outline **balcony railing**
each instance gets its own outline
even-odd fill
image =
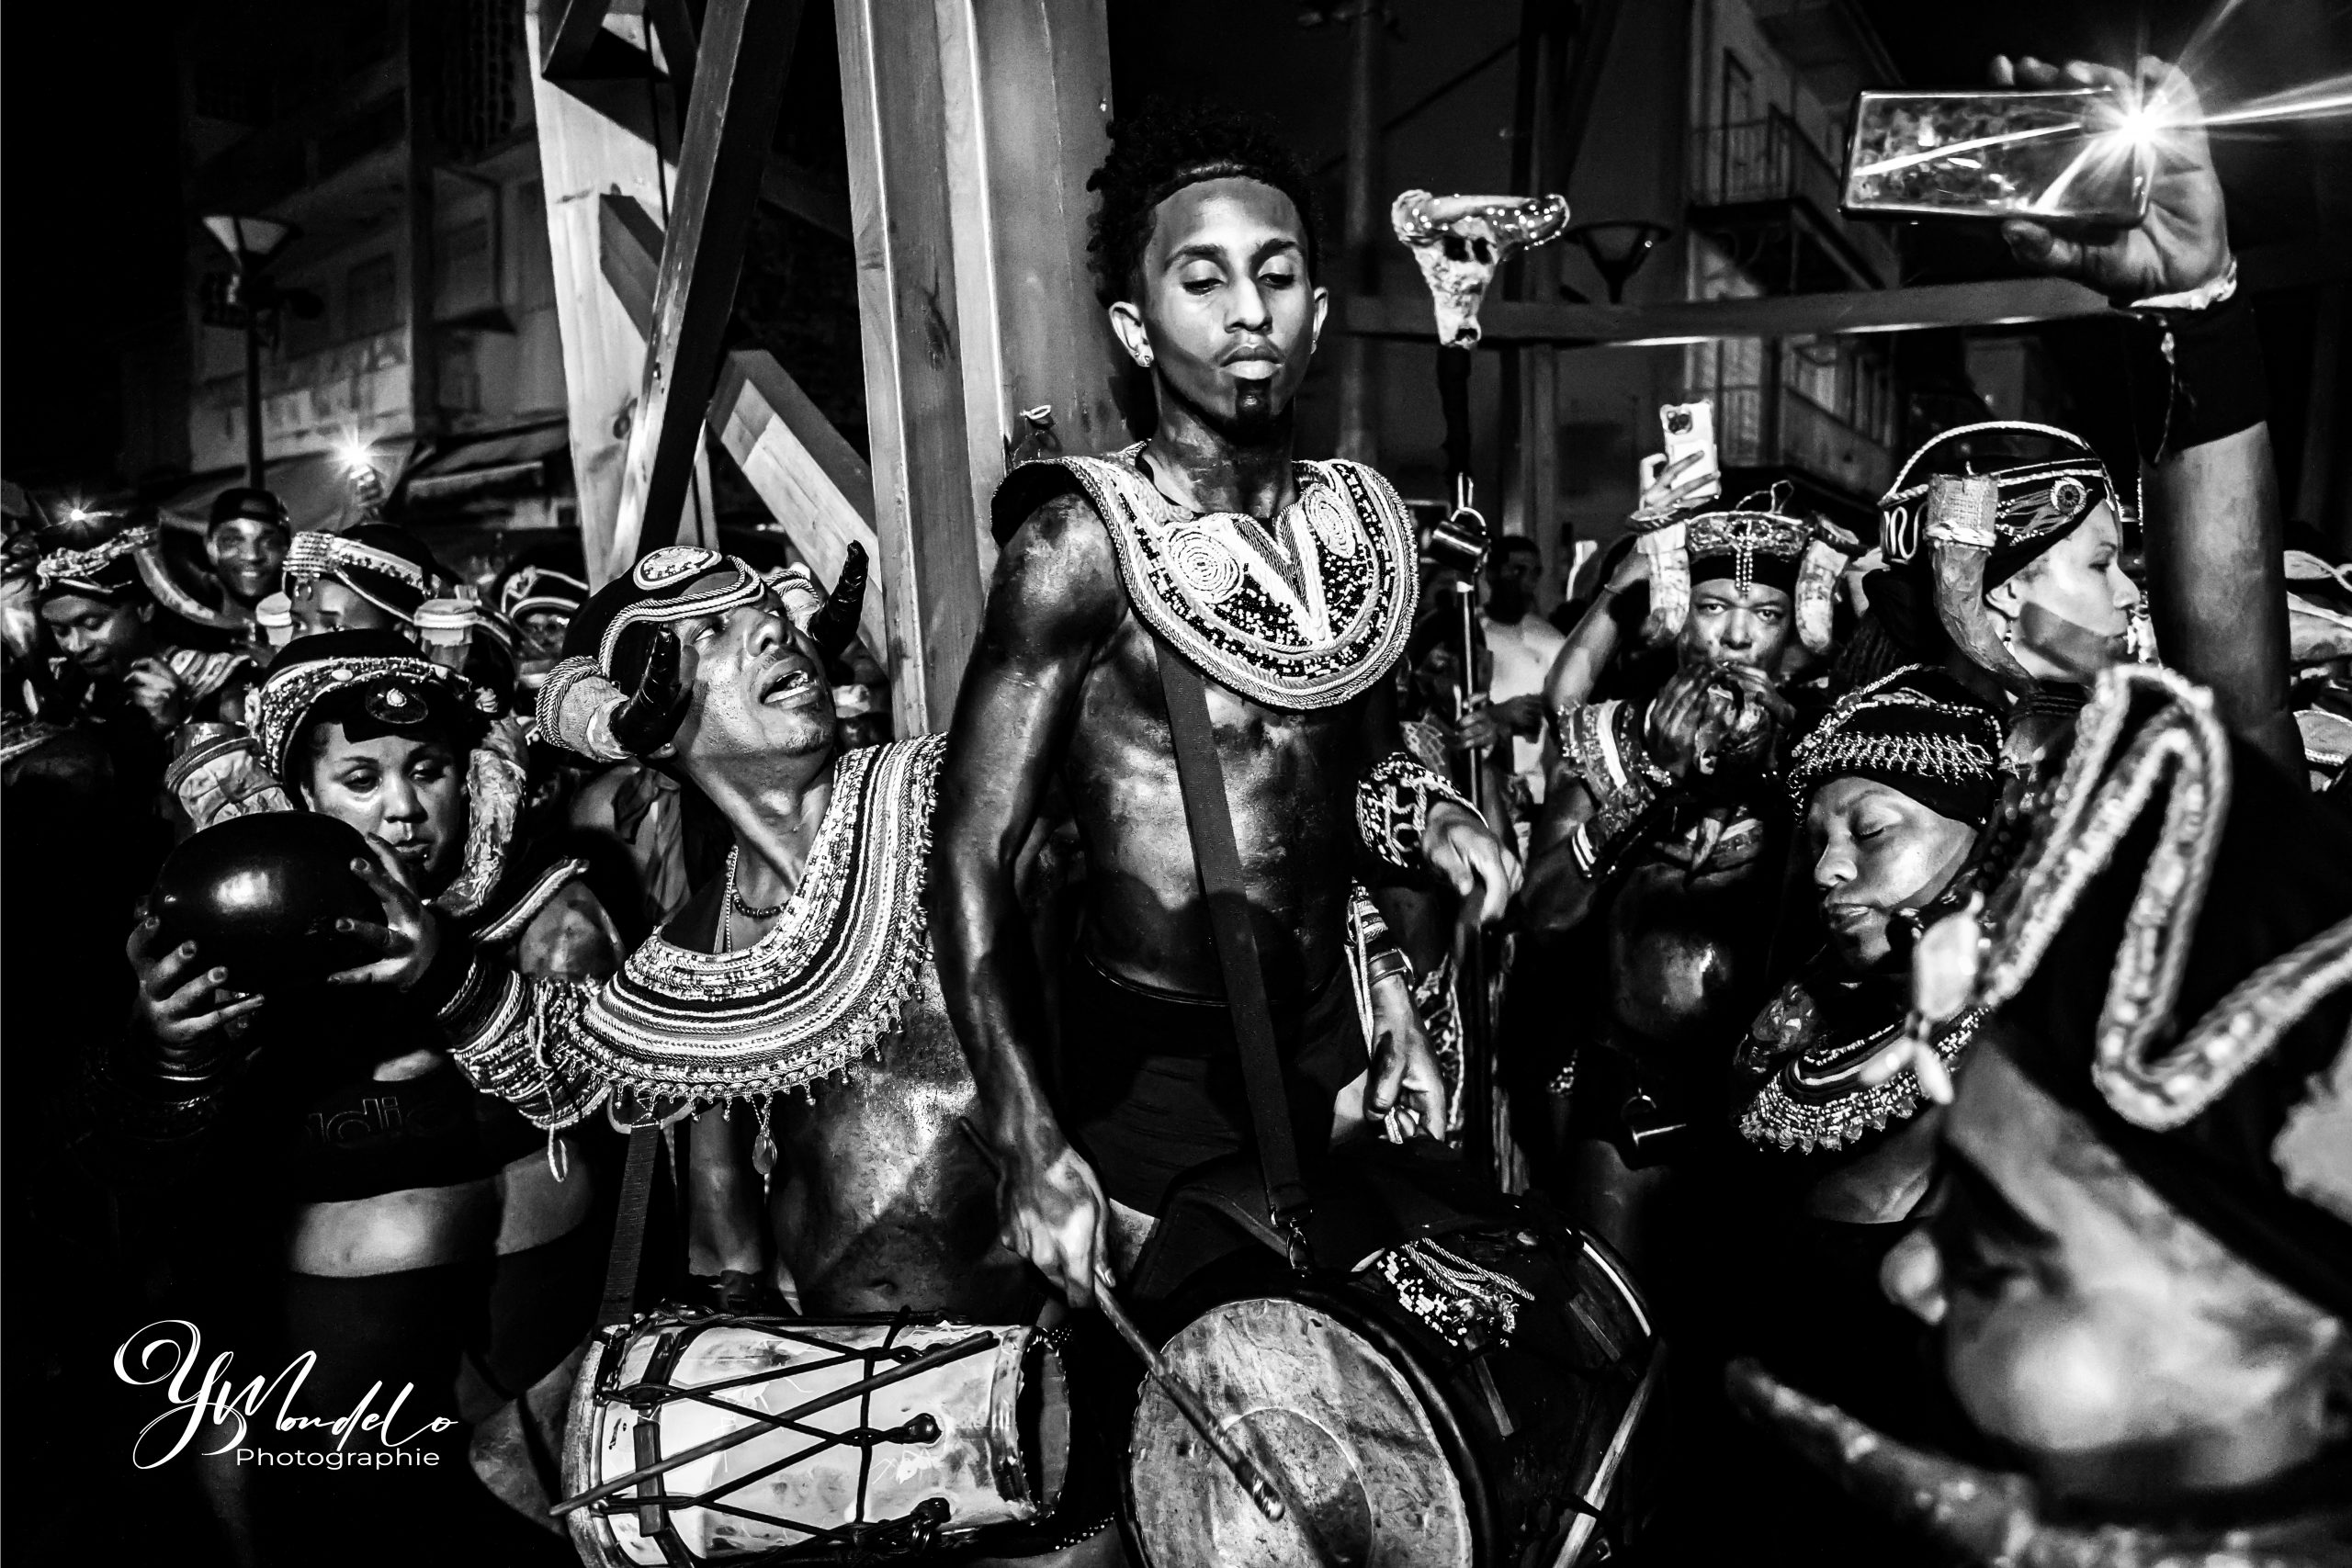
[[[1702,206],[1726,206],[1750,202],[1804,199],[1827,217],[1838,212],[1839,172],[1784,112],[1774,110],[1764,118],[1704,129],[1693,137],[1692,199]]]
[[[1723,209],[1794,202],[1808,209],[1818,228],[1854,256],[1861,268],[1883,283],[1893,281],[1896,261],[1890,237],[1870,225],[1849,223],[1840,214],[1841,175],[1835,162],[1804,135],[1787,113],[1776,109],[1763,118],[1696,130],[1690,141],[1690,200],[1696,209]]]
[[[1888,447],[1787,386],[1700,388],[1691,395],[1713,398],[1720,460],[1728,468],[1789,467],[1853,494],[1875,499],[1891,481],[1894,459]]]

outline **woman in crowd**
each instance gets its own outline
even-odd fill
[[[342,1416],[379,1381],[385,1396],[412,1382],[411,1416],[458,1418],[447,1432],[415,1438],[443,1452],[437,1467],[362,1472],[214,1471],[215,1505],[245,1562],[313,1562],[328,1539],[343,1562],[379,1550],[411,1561],[422,1529],[468,1528],[519,1537],[500,1561],[526,1562],[535,1538],[471,1483],[464,1461],[469,1428],[502,1412],[507,1426],[544,1417],[561,1401],[568,1356],[587,1328],[601,1257],[586,1152],[575,1137],[543,1138],[502,1101],[473,1090],[449,1057],[428,1010],[368,985],[379,971],[365,964],[313,985],[239,997],[196,941],[168,945],[158,919],[148,918],[128,942],[139,986],[132,1029],[109,1066],[117,1120],[153,1176],[178,1178],[163,1196],[187,1314],[232,1339],[250,1324],[275,1323],[278,1344],[239,1347],[267,1367],[308,1350],[318,1357],[293,1404],[297,1413]],[[533,878],[513,872],[503,839],[510,763],[476,749],[489,723],[473,685],[388,631],[354,631],[300,638],[282,651],[254,698],[255,739],[265,761],[300,807],[335,818],[368,835],[370,855],[352,869],[374,888],[397,882],[431,900],[477,943],[510,944],[526,972],[595,976],[616,965],[612,927],[569,863]],[[386,1485],[409,1487],[431,1515],[385,1511]],[[380,932],[347,919],[338,927],[360,945]],[[521,1480],[503,1470],[484,1478],[512,1492]]]

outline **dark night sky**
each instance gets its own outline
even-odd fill
[[[175,310],[180,243],[175,115],[176,7],[149,0],[10,6],[0,42],[0,460],[10,477],[30,482],[99,478],[108,472],[119,437],[114,343]],[[2127,59],[2142,39],[2160,49],[2174,48],[2206,6],[2170,0],[1969,0],[1964,4],[1864,0],[1906,78],[1926,85],[1975,81],[1995,51]],[[2248,0],[2215,67],[2251,85],[2319,69],[2305,42],[2334,0]],[[2256,152],[2233,170],[2233,226],[2244,244],[2272,230],[2290,233],[2308,220],[2308,178],[2297,180],[2293,157]],[[1290,26],[1284,7],[1269,6],[1269,25]]]

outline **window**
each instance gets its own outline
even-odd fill
[[[345,294],[347,335],[355,338],[390,331],[401,324],[404,315],[399,302],[397,270],[392,255],[383,254],[356,264],[346,275]]]
[[[499,299],[494,273],[495,254],[491,219],[486,215],[465,221],[435,234],[434,265],[435,316],[442,321],[494,308]]]
[[[1727,126],[1745,123],[1758,118],[1753,74],[1736,53],[1726,50],[1723,62],[1722,123]]]

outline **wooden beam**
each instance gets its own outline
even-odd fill
[[[849,543],[862,544],[872,559],[879,557],[879,544],[873,525],[872,480],[866,465],[768,352],[738,348],[726,356],[707,421],[798,551],[830,581],[837,576]],[[604,275],[615,296],[642,333],[650,323],[662,251],[661,227],[635,199],[608,195],[603,198],[602,258]],[[868,592],[860,629],[875,650],[888,648],[886,592]]]
[[[651,129],[644,82],[604,84],[628,89],[616,101],[634,104],[645,128],[642,133],[602,113],[573,85],[533,78],[538,150],[554,276],[579,523],[591,581],[599,586],[616,573],[610,554],[628,438],[634,421],[645,352],[644,335],[601,277],[601,198],[615,191],[656,212],[676,176],[647,137]],[[537,59],[544,17],[558,8],[559,0],[535,0],[526,7],[526,41]],[[697,477],[697,536],[709,528],[707,467]]]
[[[712,402],[709,424],[800,553],[829,583],[837,579],[851,542],[864,546],[870,560],[881,558],[880,543],[874,525],[871,478],[866,466],[770,354],[762,349],[730,354]],[[859,628],[870,649],[885,651],[889,646],[888,593],[887,588],[866,593]]]
[[[1084,183],[1109,148],[1110,65],[1104,0],[936,0],[962,364],[963,400],[978,571],[984,581],[993,570],[997,550],[989,525],[989,503],[1013,449],[1034,434],[1023,410],[1050,409],[1050,451],[1097,453],[1125,445],[1127,429],[1113,394],[1125,366],[1094,293],[1085,243],[1091,203]]]
[[[2110,309],[2103,296],[2078,284],[2052,277],[1916,287],[1909,288],[1620,305],[1492,300],[1481,308],[1482,347],[1548,344],[1563,347],[1664,344],[1720,339],[1904,331],[1939,327],[2010,324],[2104,314]],[[1340,330],[1372,337],[1433,341],[1436,330],[1429,299],[1394,296],[1377,299],[1350,299],[1335,301]]]
[[[774,133],[801,13],[800,0],[714,0],[706,16],[664,253],[636,418],[631,425],[609,558],[629,561],[676,538],[679,515],[689,492],[761,175]]]
[[[772,206],[800,218],[825,231],[848,240],[853,234],[848,190],[781,154],[771,154],[761,175],[760,198]]]
[[[550,80],[560,81],[581,75],[590,65],[599,39],[605,35],[604,22],[613,0],[558,0],[541,7],[542,23],[533,56],[540,62],[540,74]]]
[[[924,734],[947,721],[982,609],[972,461],[965,420],[952,204],[942,154],[948,145],[937,21],[933,7],[896,0],[835,0],[859,294],[879,570],[889,611],[888,660],[896,734]]]

